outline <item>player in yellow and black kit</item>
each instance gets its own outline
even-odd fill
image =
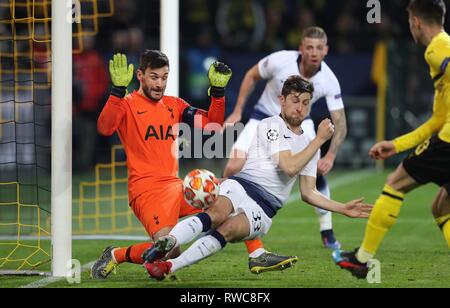
[[[360,248],[352,252],[335,251],[332,256],[337,265],[349,271],[358,278],[366,278],[368,271],[367,262],[374,256],[387,232],[396,222],[405,194],[424,184],[432,182],[440,186],[440,190],[432,205],[432,211],[438,225],[441,229],[450,249],[450,101],[450,37],[443,28],[446,8],[443,0],[411,0],[408,8],[410,29],[415,41],[426,46],[425,59],[429,66],[435,89],[435,98],[432,118],[412,132],[391,141],[383,141],[378,143],[370,150],[369,155],[375,159],[385,159],[398,153],[417,147],[415,151],[389,176],[382,193],[376,202],[366,227],[365,237]]]

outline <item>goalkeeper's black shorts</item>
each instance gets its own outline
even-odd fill
[[[403,165],[407,173],[419,184],[426,184],[431,182],[445,188],[450,195],[450,143],[444,142],[436,136],[434,136],[417,147],[414,152],[410,154],[408,158],[403,161]]]

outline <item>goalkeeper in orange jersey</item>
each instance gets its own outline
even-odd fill
[[[225,111],[225,89],[232,74],[231,69],[223,63],[216,62],[209,67],[208,75],[210,86],[211,105],[207,112],[193,107],[180,98],[164,95],[169,74],[169,60],[162,52],[155,50],[147,50],[141,57],[137,77],[140,82],[140,89],[126,96],[127,88],[133,77],[133,65],[127,65],[126,55],[116,54],[110,62],[110,72],[113,85],[110,96],[98,119],[98,132],[106,137],[117,131],[127,156],[129,201],[133,211],[154,242],[162,236],[167,235],[176,224],[179,218],[198,213],[199,210],[187,204],[183,199],[182,180],[177,176],[178,168],[178,160],[172,152],[177,136],[176,124],[183,122],[202,129],[209,123],[223,124]],[[151,247],[154,243],[142,243],[123,248],[107,247],[91,269],[91,277],[98,279],[104,279],[120,264],[125,262],[143,264],[142,254]],[[284,262],[291,262],[292,258],[272,254],[271,259],[275,266],[282,266]],[[247,242],[249,253],[262,248],[262,244],[259,240]],[[196,120],[200,117],[201,121]]]
[[[450,248],[450,101],[450,36],[443,30],[446,8],[443,0],[411,0],[408,8],[410,29],[415,41],[427,47],[424,58],[430,67],[430,74],[434,82],[435,94],[432,118],[412,132],[391,141],[383,141],[374,145],[369,154],[373,159],[385,159],[401,152],[417,147],[389,177],[383,190],[374,207],[366,227],[365,237],[360,248],[352,252],[333,252],[333,258],[337,265],[349,271],[358,278],[366,278],[368,271],[367,262],[372,259],[389,229],[396,223],[405,194],[424,184],[432,182],[440,186],[440,190],[432,204],[432,213]]]

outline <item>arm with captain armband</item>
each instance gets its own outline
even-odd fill
[[[133,64],[127,65],[127,60],[126,55],[118,53],[120,54],[115,54],[109,63],[109,68],[112,84],[110,96],[99,117],[97,124],[97,130],[101,135],[110,136],[117,130],[126,112],[125,107],[121,104],[122,100],[127,94],[127,88],[133,77],[134,68]]]
[[[211,98],[211,104],[208,111],[202,110],[189,105],[188,103],[184,102],[185,105],[182,114],[182,122],[186,123],[196,128],[207,129],[207,124],[212,123],[223,124],[225,116],[225,89],[232,75],[232,71],[226,64],[219,62],[214,62],[210,67],[208,71],[208,76],[210,83],[210,87],[208,90],[208,94]],[[216,128],[212,128],[213,131],[219,131],[220,129],[218,125]]]

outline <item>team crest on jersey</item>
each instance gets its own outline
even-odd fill
[[[274,129],[270,129],[267,133],[267,136],[268,140],[273,141],[274,141],[278,140],[279,136],[279,135],[278,131]]]
[[[174,119],[174,117],[173,108],[171,108],[167,107],[167,109],[171,114],[171,118]]]

